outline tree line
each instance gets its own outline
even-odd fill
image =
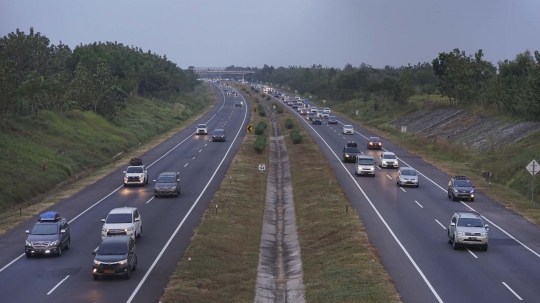
[[[0,39],[0,112],[5,115],[36,115],[41,110],[48,110],[62,113],[69,110],[90,110],[110,119],[125,107],[126,98],[130,94],[172,100],[174,95],[193,91],[198,82],[193,66],[184,71],[165,56],[157,55],[149,50],[145,52],[139,47],[128,46],[115,42],[97,42],[85,45],[80,44],[73,49],[61,42],[57,45],[51,45],[48,38],[30,27],[30,32],[26,34],[18,29]]]
[[[540,113],[540,53],[536,51],[532,54],[529,50],[519,54],[512,60],[499,61],[497,66],[483,59],[484,55],[482,49],[471,55],[457,49],[447,53],[443,52],[430,62],[398,67],[386,66],[382,68],[376,68],[364,63],[357,67],[348,64],[343,68],[330,68],[315,64],[310,67],[292,66],[276,68],[272,66],[265,65],[261,68],[230,66],[226,70],[252,70],[256,73],[245,77],[251,80],[265,82],[280,86],[284,85],[293,88],[302,94],[309,93],[320,98],[334,101],[363,100],[372,100],[376,103],[385,102],[401,104],[407,104],[411,96],[418,94],[426,94],[428,99],[431,94],[439,94],[453,101],[457,106],[478,105],[488,106],[494,104],[500,109],[514,115],[524,115],[536,120]]]

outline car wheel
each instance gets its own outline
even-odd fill
[[[416,188],[419,188],[419,184],[418,185],[417,183]]]
[[[124,187],[127,187],[127,184],[124,183]]]
[[[450,236],[449,231],[447,233],[448,243],[451,244],[452,244],[452,240]]]
[[[142,230],[142,225],[139,232],[139,235],[138,233],[137,238],[141,238],[143,229]]]
[[[447,195],[449,199],[451,198],[450,191],[448,191]]]
[[[156,194],[155,193],[154,198],[158,198],[160,196]]]
[[[471,200],[470,198],[470,202],[474,202],[474,198],[472,198]]]
[[[65,248],[67,250],[71,249],[70,248],[70,238],[68,238],[67,244]]]
[[[459,249],[459,245],[456,243],[455,238],[455,236],[452,241],[452,247],[454,250],[458,250]]]
[[[138,260],[136,257],[135,262],[135,263],[133,267],[132,271],[136,271],[137,269],[137,264]]]
[[[452,192],[452,201],[457,201],[458,200]]]
[[[28,258],[32,257],[32,254],[30,253],[26,253],[26,255]]]
[[[58,247],[57,255],[59,258],[62,254],[62,247],[61,243]]]
[[[99,279],[99,275],[93,274],[93,278],[94,280],[98,280]]]
[[[482,249],[483,251],[487,251],[488,249],[488,244],[487,244],[483,246]]]
[[[128,280],[130,279],[131,273],[131,269],[128,265],[128,269],[126,274],[125,275],[125,279]]]
[[[148,176],[146,179],[146,183],[144,184],[148,184],[149,183]]]
[[[372,177],[375,177],[375,174],[373,174]]]

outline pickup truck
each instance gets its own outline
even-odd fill
[[[141,159],[137,158],[130,159],[130,164],[125,172],[123,170],[124,176],[124,186],[126,187],[130,185],[140,185],[145,186],[145,184],[148,184],[148,175],[147,168],[143,164]]]

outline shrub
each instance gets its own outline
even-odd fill
[[[259,153],[263,153],[265,149],[267,142],[267,140],[265,136],[257,136],[257,138],[254,144],[254,148],[255,152]]]
[[[250,86],[251,91],[252,90],[255,90],[255,87],[254,86]]]
[[[270,95],[269,97],[268,95],[266,98],[266,101],[270,101],[271,99]]]
[[[278,114],[282,114],[283,112],[283,108],[281,106],[277,105],[276,106],[276,111]]]
[[[254,92],[257,93],[260,91],[258,89],[254,89]]]
[[[255,128],[255,134],[258,135],[262,135],[267,127],[267,123],[263,121],[260,121]]]
[[[292,120],[293,119],[287,118],[285,122],[285,127],[288,129],[292,129],[294,125],[294,124]]]
[[[264,98],[266,95],[267,94],[263,93],[260,95]]]
[[[300,134],[298,130],[293,130],[290,132],[290,136],[292,140],[293,144],[297,144],[301,143],[302,139],[302,135]]]
[[[266,115],[266,114],[265,110],[263,106],[259,104],[258,106],[258,110],[259,114],[261,117],[265,117]]]

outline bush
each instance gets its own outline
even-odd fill
[[[254,86],[250,86],[251,91],[252,90],[255,90],[255,87]]]
[[[262,98],[263,98],[267,95],[264,93],[261,94]]]
[[[255,152],[259,153],[263,153],[265,149],[267,142],[267,140],[265,136],[257,136],[257,138],[254,144],[254,148]]]
[[[257,93],[260,91],[258,89],[254,89],[254,92]]]
[[[278,114],[282,114],[283,112],[283,108],[281,106],[277,105],[276,106],[276,111]]]
[[[263,135],[264,131],[267,127],[267,123],[261,120],[255,128],[255,134],[258,135]]]
[[[271,99],[270,95],[269,97],[268,95],[266,98],[266,101],[270,101]],[[263,95],[263,97],[264,97],[264,96]]]
[[[294,125],[294,124],[292,120],[293,119],[287,118],[285,122],[285,127],[288,129],[292,129]]]
[[[302,139],[302,135],[300,134],[298,130],[293,130],[290,132],[290,136],[292,140],[293,144],[297,144],[301,143]]]
[[[259,104],[258,106],[258,110],[259,114],[261,117],[265,117],[266,115],[266,114],[265,110],[263,106]]]

